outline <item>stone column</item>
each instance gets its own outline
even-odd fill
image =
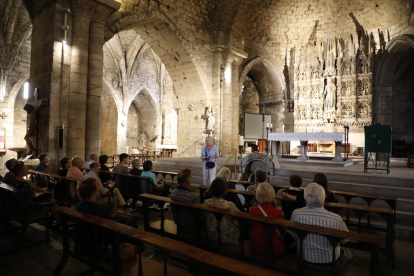
[[[87,89],[86,106],[86,128],[85,155],[87,158],[90,154],[95,153],[99,154],[101,146],[101,117],[102,95],[103,58],[104,33],[105,27],[104,23],[99,21],[92,21],[90,25],[89,44],[88,69]]]
[[[222,155],[229,155],[238,150],[238,145],[239,129],[238,125],[239,121],[239,98],[240,94],[239,87],[239,78],[238,68],[244,58],[247,58],[247,54],[242,51],[231,46],[224,48],[223,60],[224,62],[224,76],[222,98],[223,96],[223,112],[221,117],[223,126],[222,127]]]
[[[89,41],[89,37],[90,17],[85,10],[75,7],[73,17],[72,46],[72,54],[70,76],[69,104],[68,107],[68,127],[67,131],[68,135],[67,140],[67,155],[71,157],[76,156],[85,157],[85,139],[86,117],[86,101],[88,77],[88,63]]]

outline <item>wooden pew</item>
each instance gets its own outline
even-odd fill
[[[179,276],[183,275],[193,275],[185,271],[173,267],[167,264],[169,254],[173,253],[183,256],[189,260],[191,273],[198,275],[209,267],[213,267],[219,271],[218,275],[244,275],[249,276],[258,275],[269,276],[273,275],[275,276],[284,275],[263,268],[235,260],[202,250],[196,247],[140,230],[109,220],[95,216],[78,212],[66,207],[60,207],[55,209],[61,216],[63,227],[63,254],[60,262],[54,272],[54,276],[60,275],[69,257],[74,258],[103,273],[106,275],[133,275],[146,276],[161,275],[162,271],[166,275],[175,275]],[[106,235],[109,235],[113,241],[113,260],[112,264],[104,263],[99,261],[94,258],[84,256],[78,252],[71,250],[69,243],[69,231],[67,223],[69,219],[74,219],[88,224],[94,229],[104,229]],[[134,241],[147,243],[157,247],[163,252],[163,263],[159,263],[153,260],[147,259],[141,256],[141,252],[138,253],[138,260],[121,265],[119,257],[119,246],[115,241],[122,237],[127,237]]]
[[[397,198],[393,197],[382,196],[376,195],[371,195],[349,192],[337,191],[333,190],[331,191],[335,193],[335,195],[339,195],[343,197],[346,201],[349,204],[352,199],[355,198],[360,198],[364,200],[367,204],[369,207],[373,201],[376,200],[381,200],[385,202],[389,205],[391,209],[395,210],[396,208],[396,202]],[[251,182],[239,180],[229,180],[229,182],[231,182],[235,184],[239,184],[243,185],[246,190],[248,186],[256,184],[254,183],[256,182]],[[289,189],[290,187],[291,186],[275,184],[270,184],[275,190],[276,194],[280,189]],[[301,190],[304,190],[304,187],[300,187]]]
[[[179,174],[175,172],[158,171],[156,170],[150,170],[156,175],[157,179],[159,174],[160,176],[161,174],[163,182],[168,184],[166,181],[166,177],[169,176],[171,177],[171,188],[173,191],[174,187],[174,178]],[[127,174],[122,174],[111,171],[104,171],[100,170],[101,173],[108,173],[112,175],[125,175]],[[137,177],[136,176],[138,175],[134,175],[128,174],[128,175]],[[90,170],[87,168],[82,168],[85,170]],[[139,170],[142,171],[144,170]]]
[[[340,203],[332,203],[328,202],[324,205],[327,210],[337,213],[341,210],[346,210],[347,214],[347,218],[345,222],[347,226],[353,226],[358,227],[358,233],[361,233],[361,228],[373,229],[385,232],[386,234],[386,243],[385,252],[388,256],[392,264],[394,260],[394,256],[395,232],[395,210],[391,209],[371,207],[367,206],[360,205],[356,205]],[[372,213],[377,213],[385,220],[387,225],[385,229],[377,227],[367,224],[366,226],[362,225],[361,220],[363,216]],[[226,189],[227,193],[233,193],[243,195],[245,198],[245,206],[247,210],[251,207],[250,202],[255,196],[255,192],[250,192],[231,189]],[[198,185],[198,187],[200,194],[200,202],[203,203],[204,201],[204,192],[209,189],[209,186]],[[284,197],[277,195],[274,198],[281,201],[282,205],[287,202],[294,202],[294,201]],[[352,223],[349,219],[349,212],[351,211],[356,215],[358,219],[358,223]],[[302,205],[305,206],[305,203]]]
[[[144,221],[145,231],[157,232],[163,235],[171,236],[177,238],[180,234],[179,227],[177,227],[178,235],[172,235],[165,232],[164,227],[164,215],[161,216],[161,229],[150,228],[149,219],[149,207],[148,205],[151,200],[156,200],[169,203],[178,208],[177,211],[181,208],[189,208],[193,210],[195,214],[195,224],[196,228],[193,234],[194,237],[193,242],[195,245],[200,246],[200,226],[198,222],[199,215],[203,212],[212,212],[220,223],[222,215],[229,215],[234,217],[240,223],[240,242],[239,240],[240,252],[239,256],[241,259],[244,255],[243,226],[250,222],[258,222],[265,228],[266,234],[266,263],[267,267],[273,267],[273,248],[272,237],[273,233],[277,227],[282,226],[295,232],[298,235],[300,244],[307,235],[311,233],[325,236],[334,248],[342,240],[347,239],[358,244],[358,248],[370,252],[371,259],[370,262],[370,275],[380,275],[379,257],[378,255],[379,247],[385,247],[385,239],[379,236],[352,232],[341,231],[320,227],[300,224],[285,220],[252,215],[248,213],[232,211],[208,206],[201,204],[176,201],[169,198],[162,197],[146,194],[139,196],[142,198],[144,210]],[[221,248],[220,233],[219,227],[218,240],[218,248]],[[302,246],[299,246],[300,250],[300,256],[302,255]],[[302,262],[300,257],[299,263],[301,267]],[[276,262],[279,267],[282,263]]]
[[[76,191],[77,183],[76,179],[66,177],[51,173],[47,173],[40,171],[33,170],[29,170],[29,172],[32,182],[38,175],[43,176],[47,178],[48,183],[53,183],[54,193],[54,197],[57,201],[58,206],[68,206],[76,205],[80,200]],[[106,197],[108,200],[108,206],[112,205],[114,198],[113,194],[109,194],[107,195],[100,195],[100,197]]]
[[[12,186],[8,184],[0,182],[0,216],[9,218],[21,224],[22,224],[20,233],[15,242],[18,244],[22,241],[28,225],[35,222],[44,222],[46,227],[45,236],[45,240],[42,240],[41,242],[49,240],[49,221],[50,211],[53,204],[52,202],[40,203],[31,202],[27,202],[27,198],[25,193],[16,189]],[[33,214],[29,212],[29,208],[43,208],[48,211],[40,211]]]
[[[117,176],[122,176],[128,179],[125,184],[126,184],[125,190],[123,191],[122,192],[124,197],[135,199],[138,199],[139,194],[141,194],[141,189],[139,185],[135,185],[138,184],[133,180],[138,180],[140,185],[142,182],[140,181],[145,181],[147,186],[152,185],[150,178],[137,175],[121,173],[111,171],[99,170],[100,173],[105,173],[114,176],[119,175]],[[88,171],[91,169],[87,168],[81,168],[84,170]]]

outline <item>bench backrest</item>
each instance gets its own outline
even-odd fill
[[[145,200],[154,200],[182,206],[188,208],[196,209],[202,211],[206,211],[240,218],[251,221],[277,226],[283,226],[289,229],[307,231],[314,234],[325,235],[327,236],[338,237],[342,239],[347,239],[358,242],[381,245],[385,244],[384,239],[381,237],[373,235],[342,231],[315,226],[305,225],[282,219],[268,218],[269,217],[256,216],[249,213],[234,211],[212,207],[197,203],[193,203],[178,201],[165,197],[147,194],[143,194],[139,197]]]
[[[335,194],[344,197],[348,204],[353,198],[362,198],[368,205],[369,206],[375,200],[380,200],[384,201],[389,205],[391,209],[395,210],[396,208],[396,202],[397,198],[393,197],[382,196],[376,195],[370,195],[357,193],[349,192],[338,191],[332,190]],[[256,184],[254,183],[256,182],[252,182],[237,180],[229,180],[229,182],[231,182],[235,184],[239,184],[243,185],[245,188],[248,186]],[[276,194],[280,189],[289,189],[290,187],[291,186],[275,184],[270,184],[275,190]],[[304,187],[300,187],[301,190],[304,190]]]
[[[98,228],[105,229],[108,234],[115,236],[126,236],[132,240],[144,242],[152,245],[165,251],[178,254],[188,258],[192,261],[197,263],[201,263],[217,267],[225,271],[242,275],[262,275],[266,276],[275,275],[284,275],[279,273],[265,269],[243,262],[214,254],[184,243],[166,238],[121,224],[116,222],[91,215],[78,212],[72,209],[65,207],[59,207],[54,209],[63,216],[65,231],[68,232],[67,222],[68,218],[72,218]],[[68,236],[67,232],[64,236],[64,252],[69,250]]]

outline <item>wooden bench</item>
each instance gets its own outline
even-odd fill
[[[76,205],[80,200],[76,191],[77,185],[77,180],[75,179],[66,177],[51,173],[47,173],[40,171],[33,170],[29,170],[29,173],[32,180],[36,179],[37,176],[41,176],[47,178],[48,183],[53,183],[54,193],[54,197],[57,202],[58,206],[68,206]],[[113,205],[114,199],[114,195],[110,193],[106,195],[101,195],[99,196],[108,199],[108,203],[102,206],[108,208]]]
[[[263,268],[208,252],[187,244],[166,238],[105,219],[95,216],[78,212],[66,207],[60,207],[55,210],[60,214],[63,226],[63,253],[62,258],[54,272],[55,276],[59,275],[70,257],[74,258],[81,262],[86,264],[91,267],[92,271],[96,270],[108,275],[137,275],[142,276],[146,275],[150,276],[157,275],[193,275],[197,275],[208,268],[214,267],[214,269],[219,271],[218,275],[244,275],[248,276],[259,275],[267,276],[274,275],[274,276],[283,275]],[[112,263],[100,261],[93,257],[86,257],[70,248],[68,221],[73,219],[79,222],[85,223],[94,230],[105,230],[105,234],[109,236],[113,242],[113,254]],[[119,257],[119,246],[115,241],[122,237],[127,237],[134,241],[153,245],[160,249],[163,254],[163,263],[159,263],[153,260],[147,259],[141,256],[141,252],[138,252],[138,257],[130,263],[121,264]],[[168,257],[171,253],[180,255],[188,259],[190,266],[191,274],[187,272],[168,265]]]
[[[361,228],[373,229],[381,231],[386,233],[386,244],[385,251],[392,265],[394,261],[395,241],[395,211],[391,209],[371,207],[360,205],[356,205],[340,203],[329,203],[329,202],[324,205],[326,209],[335,213],[339,213],[340,210],[346,210],[347,216],[345,222],[347,226],[353,226],[358,228],[358,233],[361,233]],[[386,221],[386,228],[375,227],[367,223],[367,225],[363,225],[361,222],[362,217],[373,213],[377,213]],[[241,195],[245,197],[245,207],[247,211],[251,207],[250,202],[255,196],[255,192],[250,192],[231,189],[227,189],[226,192]],[[198,187],[200,194],[200,202],[204,203],[204,192],[209,189],[209,186],[198,185]],[[294,202],[294,201],[276,194],[275,199],[280,200],[282,206],[289,202]],[[353,212],[358,218],[358,223],[354,223],[349,220],[349,212]],[[303,202],[303,207],[306,205]]]
[[[180,230],[179,225],[177,227],[177,235],[171,235],[164,230],[164,216],[161,217],[160,229],[151,228],[149,220],[149,207],[148,205],[151,200],[156,200],[173,204],[179,213],[180,208],[191,208],[194,212],[195,224],[195,230],[193,234],[193,242],[196,246],[200,246],[201,239],[200,232],[201,226],[198,219],[202,212],[212,212],[219,223],[224,215],[233,216],[239,223],[240,227],[239,254],[239,258],[243,258],[245,254],[245,249],[243,237],[244,226],[251,222],[258,222],[264,227],[266,234],[266,266],[270,268],[280,269],[284,261],[276,262],[276,268],[273,263],[274,258],[273,253],[273,245],[272,241],[273,233],[278,226],[282,226],[295,232],[298,235],[300,244],[307,235],[311,233],[321,235],[327,238],[334,248],[342,240],[347,239],[355,243],[357,248],[363,250],[370,252],[371,259],[370,262],[370,275],[380,275],[379,257],[378,255],[379,247],[385,247],[385,239],[379,236],[359,233],[342,231],[320,227],[300,224],[285,220],[252,215],[248,213],[232,211],[208,206],[201,204],[176,201],[169,198],[161,197],[142,193],[141,197],[143,202],[144,212],[144,224],[145,230],[158,233],[162,235],[178,238],[183,234]],[[299,270],[303,269],[302,262],[302,246],[299,246],[300,250]],[[220,237],[220,226],[219,228],[217,249],[222,248]],[[244,260],[250,260],[248,257]]]
[[[369,207],[373,201],[377,200],[381,200],[385,202],[389,205],[391,209],[395,210],[396,208],[396,202],[397,198],[393,197],[382,196],[374,195],[370,195],[357,193],[349,192],[336,191],[332,190],[335,194],[344,197],[344,198],[348,204],[349,204],[352,199],[355,198],[360,198],[364,200]],[[246,190],[248,186],[256,184],[254,183],[256,182],[252,182],[237,180],[229,180],[229,182],[231,182],[235,184],[239,184],[243,185]],[[290,187],[291,186],[275,184],[270,184],[275,190],[276,194],[280,189],[289,189]],[[300,187],[300,189],[304,190],[304,187]]]
[[[16,241],[17,245],[21,241],[26,231],[28,225],[35,222],[43,222],[46,228],[45,235],[45,240],[42,240],[41,242],[49,240],[49,221],[50,211],[53,204],[52,202],[43,203],[27,202],[27,197],[25,193],[14,188],[13,186],[0,182],[0,216],[9,218],[21,224],[21,231]],[[32,214],[30,213],[29,208],[35,208],[44,209],[44,211],[40,211]]]

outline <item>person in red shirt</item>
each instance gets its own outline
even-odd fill
[[[268,217],[273,218],[284,219],[284,214],[281,210],[272,206],[271,204],[275,197],[275,193],[273,188],[270,184],[266,183],[260,183],[257,188],[256,193],[256,198],[260,205],[252,207],[249,212],[254,215]],[[265,230],[259,223],[253,222],[252,225],[251,234],[250,238],[252,251],[258,254],[266,255],[266,234]],[[285,250],[286,246],[279,236],[280,233],[285,233],[285,229],[280,228],[278,229],[279,233],[275,232],[273,234],[273,254],[278,255],[282,254]]]

